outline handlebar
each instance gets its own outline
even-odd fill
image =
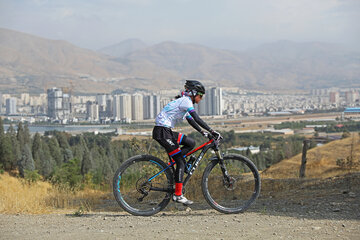
[[[208,136],[209,140],[213,139],[213,140],[218,143],[224,138],[219,134],[217,137],[217,138],[210,133],[208,133],[207,138]]]

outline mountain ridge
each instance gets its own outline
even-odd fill
[[[75,92],[108,92],[120,88],[141,88],[152,91],[160,89],[181,88],[185,78],[194,78],[199,79],[209,86],[238,87],[248,89],[266,90],[277,89],[304,89],[328,87],[360,87],[360,53],[346,50],[323,43],[299,43],[288,41],[283,41],[260,46],[254,49],[242,52],[212,48],[192,43],[183,44],[172,41],[167,41],[152,45],[146,45],[140,40],[134,40],[123,41],[124,46],[131,46],[135,41],[134,47],[125,52],[112,51],[111,46],[103,48],[109,53],[114,52],[115,56],[111,56],[103,51],[97,52],[87,49],[81,48],[62,40],[51,40],[11,30],[0,28],[0,87],[6,91],[20,92],[21,91],[40,92],[47,86],[67,87],[71,81]],[[114,48],[127,49],[115,43]]]

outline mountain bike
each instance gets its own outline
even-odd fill
[[[244,212],[253,204],[260,193],[261,182],[259,173],[254,163],[244,156],[236,154],[221,155],[219,147],[222,137],[216,138],[208,134],[209,141],[208,141],[186,154],[189,158],[185,169],[186,177],[183,183],[183,192],[188,182],[201,161],[208,150],[212,149],[214,154],[205,168],[202,176],[201,185],[203,195],[209,205],[218,211],[227,214]],[[113,179],[113,192],[116,200],[123,209],[131,214],[139,216],[151,216],[163,210],[169,203],[174,192],[174,166],[175,162],[169,156],[169,162],[166,163],[158,158],[150,155],[137,155],[126,160],[119,168],[116,172]],[[194,153],[201,150],[196,158]]]

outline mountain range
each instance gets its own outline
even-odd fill
[[[280,41],[263,45],[243,52],[211,48],[197,44],[186,44],[168,41],[153,45],[148,45],[137,39],[132,39],[95,51],[81,48],[62,40],[51,40],[7,29],[0,28],[0,86],[1,92],[42,92],[47,88],[55,86],[60,87],[72,87],[74,92],[89,93],[108,93],[116,89],[143,89],[152,90],[176,88],[181,88],[186,78],[202,80],[206,86],[238,87],[246,89],[267,90],[305,89],[335,87],[360,87],[360,53],[348,50],[340,46],[333,44],[317,42],[300,43],[288,41]]]

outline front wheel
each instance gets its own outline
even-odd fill
[[[166,207],[170,200],[173,190],[173,174],[170,168],[161,160],[151,155],[140,155],[131,158],[124,162],[116,172],[113,179],[113,192],[116,200],[121,207],[128,212],[134,215],[141,216],[149,216],[157,213]]]
[[[224,177],[223,171],[222,171],[218,160],[216,158],[208,164],[204,171],[202,179],[202,189],[204,197],[211,207],[223,213],[238,213],[243,212],[249,208],[260,194],[260,188],[261,184],[259,172],[252,161],[242,155],[232,154],[223,157],[225,167],[228,173],[229,178]]]

